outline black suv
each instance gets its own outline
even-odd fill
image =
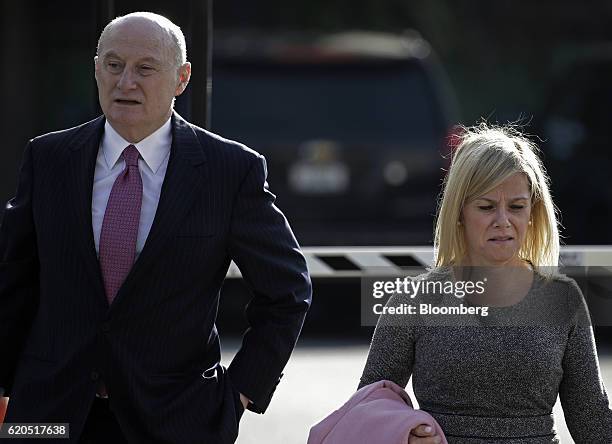
[[[427,244],[432,242],[433,217],[448,150],[445,143],[455,121],[453,94],[428,43],[413,31],[401,35],[369,32],[350,32],[328,35],[291,34],[267,35],[251,32],[224,31],[215,33],[213,59],[212,130],[227,137],[241,141],[265,155],[269,166],[269,184],[302,245],[390,245]]]
[[[554,198],[561,211],[564,237],[567,244],[612,244],[612,231],[609,226],[612,215],[612,148],[610,142],[610,130],[612,119],[612,45],[608,44],[589,48],[582,48],[574,54],[568,53],[558,65],[556,79],[550,91],[546,107],[539,119],[537,133],[542,135],[544,139],[541,146],[545,156],[545,163],[551,176]]]

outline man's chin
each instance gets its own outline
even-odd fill
[[[113,111],[105,115],[110,124],[114,127],[126,127],[124,128],[133,127],[137,127],[142,126],[144,120],[142,114],[137,112],[127,110],[119,112]]]
[[[113,104],[109,110],[109,114],[113,116],[114,118],[119,119],[123,118],[130,119],[134,118],[138,116],[142,116],[143,112],[142,105],[139,104],[129,105]]]

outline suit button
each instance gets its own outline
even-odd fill
[[[99,378],[99,373],[95,371],[92,371],[90,375],[90,376],[93,381],[97,381]]]
[[[110,323],[108,322],[103,322],[101,325],[101,331],[105,333],[108,333],[110,330]]]

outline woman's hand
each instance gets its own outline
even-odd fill
[[[433,430],[433,428],[423,423],[411,431],[409,438],[408,444],[440,444],[442,441],[441,437]]]

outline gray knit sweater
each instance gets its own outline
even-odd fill
[[[489,307],[488,317],[461,315],[462,322],[458,324],[451,320],[440,325],[428,325],[427,321],[411,319],[399,325],[397,315],[381,315],[377,325],[359,387],[385,378],[405,387],[412,375],[415,395],[421,409],[427,411],[437,420],[451,444],[501,443],[506,444],[547,444],[559,442],[554,425],[552,410],[559,393],[568,429],[576,443],[612,444],[612,413],[599,368],[593,333],[583,295],[574,280],[560,276],[547,278],[536,272],[530,290],[522,301],[510,307]],[[449,281],[453,276],[448,268],[438,268],[422,276],[427,281]],[[386,306],[415,303],[406,294],[395,294]],[[442,305],[458,304],[456,297],[428,299]],[[528,317],[532,320],[522,326],[520,320]],[[540,319],[534,323],[534,311],[538,311]],[[554,317],[554,322],[539,322],[545,318],[549,320]]]

